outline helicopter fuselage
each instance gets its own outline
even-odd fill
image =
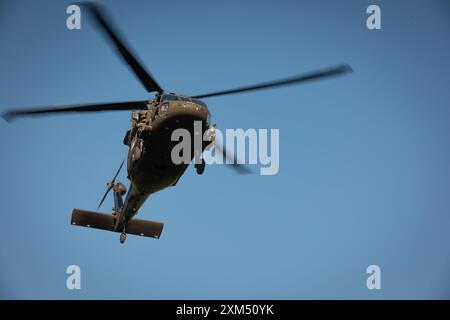
[[[151,194],[176,184],[190,163],[175,164],[172,160],[172,150],[179,141],[173,141],[172,134],[176,129],[184,129],[188,131],[192,140],[190,157],[191,161],[194,156],[194,136],[199,134],[204,135],[205,131],[209,129],[209,111],[205,104],[190,99],[177,97],[177,100],[163,101],[153,100],[149,101],[148,108],[132,114],[132,129],[125,134],[124,142],[129,148],[127,163],[128,177],[131,183],[123,205],[116,216],[115,230],[120,230],[124,228],[129,220],[136,214],[145,201]],[[201,132],[197,132],[198,128],[193,125],[196,120],[201,122]],[[201,147],[201,153],[208,146],[209,142],[204,140]]]

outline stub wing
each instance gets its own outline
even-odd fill
[[[122,230],[114,230],[114,216],[110,214],[99,213],[97,212],[78,209],[74,209],[72,215],[71,224],[74,225],[117,232],[122,232]],[[159,222],[137,219],[133,219],[128,222],[126,229],[126,234],[131,234],[160,239],[164,224]]]

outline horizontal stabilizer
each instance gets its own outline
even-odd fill
[[[71,224],[81,226],[105,230],[114,231],[114,216],[111,214],[107,214],[84,210],[74,209],[72,215]],[[162,232],[164,224],[159,222],[150,221],[138,219],[133,219],[128,222],[126,229],[126,233],[148,237],[159,238]],[[117,230],[116,232],[121,232],[121,230]]]

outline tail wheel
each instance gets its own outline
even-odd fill
[[[122,232],[120,236],[120,243],[123,244],[125,242],[126,238],[126,233],[124,232]]]

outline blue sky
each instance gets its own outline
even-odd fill
[[[450,232],[450,169],[449,84],[450,80],[449,6],[446,1],[168,1],[161,2],[139,1],[104,1],[105,5],[145,65],[166,90],[189,95],[288,76],[341,63],[350,63],[356,73],[342,78],[282,89],[206,100],[215,122],[222,128],[280,128],[280,172],[274,176],[239,176],[223,166],[212,166],[200,177],[190,167],[177,186],[151,196],[140,212],[140,218],[166,222],[161,240],[129,236],[125,246],[118,243],[118,234],[70,226],[72,208],[95,209],[109,180],[128,151],[121,141],[130,123],[128,112],[59,116],[20,120],[11,124],[0,121],[2,222],[3,239],[0,243],[0,298],[50,298],[201,299],[404,298],[450,298]],[[88,20],[83,18],[80,31],[68,31],[65,26],[67,1],[3,1],[0,5],[0,110],[12,107],[143,99],[149,96]],[[66,290],[66,268],[73,263],[82,267],[82,290]],[[382,30],[370,31],[366,28],[366,7],[378,3],[382,12]],[[373,263],[382,267],[382,290],[366,289],[366,268]],[[119,179],[127,183],[124,172]],[[111,198],[104,209],[113,204]]]

